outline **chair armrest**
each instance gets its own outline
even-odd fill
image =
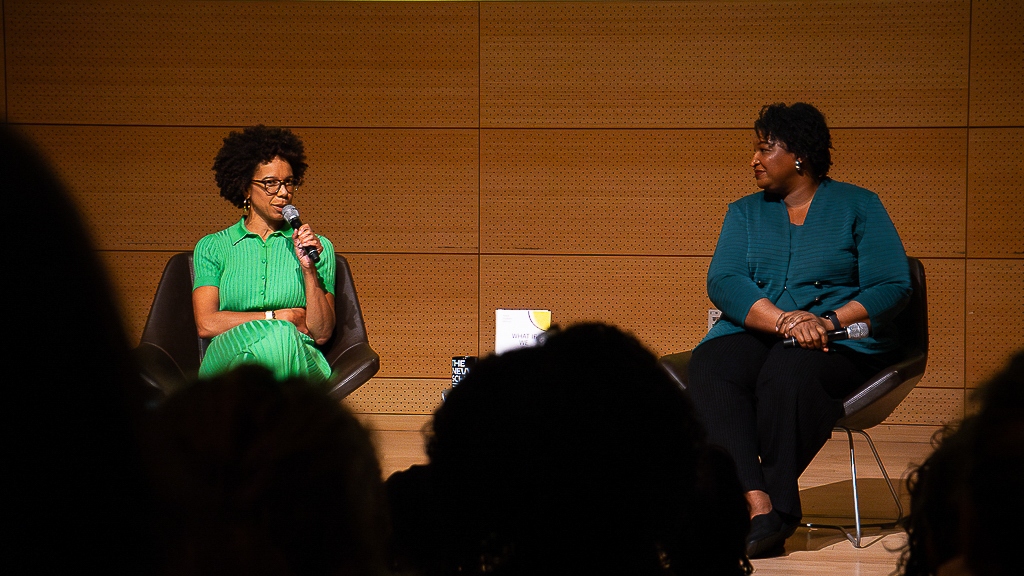
[[[844,417],[840,419],[837,425],[853,429],[863,430],[878,425],[888,417],[919,382],[924,373],[927,357],[924,352],[917,352],[879,372],[851,394],[844,401]]]
[[[688,365],[691,358],[692,350],[662,356],[659,360],[662,367],[668,374],[681,388],[685,389],[688,376]]]
[[[339,354],[331,364],[332,374],[328,381],[328,394],[333,398],[341,400],[367,381],[378,372],[380,365],[379,355],[366,342],[357,342]]]
[[[168,396],[187,385],[188,379],[182,369],[167,351],[153,343],[143,342],[133,351],[138,365],[141,377],[145,383],[160,391],[164,397]]]

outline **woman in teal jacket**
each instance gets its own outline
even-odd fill
[[[763,107],[755,125],[755,149],[751,164],[759,191],[729,205],[708,274],[708,295],[723,315],[694,351],[689,368],[688,389],[712,441],[725,447],[735,459],[752,513],[747,555],[757,557],[782,553],[785,539],[793,533],[801,517],[798,478],[828,438],[842,411],[842,398],[898,354],[897,336],[890,321],[909,298],[911,287],[906,252],[892,222],[877,195],[865,189],[829,179],[831,137],[822,113],[807,103],[775,104]],[[860,322],[870,325],[870,337],[829,343],[827,333]],[[797,346],[784,346],[785,338],[794,338]]]

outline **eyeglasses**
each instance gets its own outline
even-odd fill
[[[262,188],[268,196],[274,196],[279,194],[283,186],[288,194],[292,194],[300,185],[300,181],[293,178],[288,178],[284,180],[271,179],[257,180],[252,180],[252,183],[256,184]]]

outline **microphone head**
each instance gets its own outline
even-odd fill
[[[285,219],[290,223],[297,221],[299,218],[299,214],[297,209],[293,205],[289,204],[282,208],[282,214]]]
[[[869,326],[863,322],[858,322],[847,327],[847,331],[849,339],[860,339],[868,336],[870,332]]]

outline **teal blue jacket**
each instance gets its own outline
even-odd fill
[[[730,203],[709,269],[707,283],[709,298],[722,313],[721,318],[702,341],[743,331],[743,322],[753,304],[761,298],[767,298],[785,310],[802,309],[818,315],[855,300],[865,307],[871,319],[872,335],[868,338],[838,342],[861,352],[878,353],[896,349],[898,336],[891,320],[907,302],[911,289],[908,263],[903,243],[876,193],[847,183],[825,180],[819,185],[802,226],[791,225],[785,205],[779,197],[758,192]]]

